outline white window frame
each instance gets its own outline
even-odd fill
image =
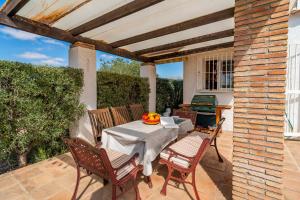
[[[197,60],[197,91],[202,92],[231,92],[233,91],[233,57],[232,52],[223,52],[215,54],[203,56],[201,60]],[[214,61],[212,60],[217,60],[217,85],[216,89],[207,89],[206,84],[207,71],[206,70],[206,62],[209,61]],[[228,71],[228,67],[226,66],[226,72],[230,74],[231,78],[231,81],[227,84],[228,78],[229,77],[225,76],[225,85],[228,86],[229,84],[229,87],[222,87],[221,82],[221,76],[223,72],[222,69],[222,65],[225,60],[226,62],[227,60],[226,65],[228,61],[231,62],[232,67],[231,69],[232,71]]]

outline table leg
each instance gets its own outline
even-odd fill
[[[152,181],[150,176],[145,176],[145,181],[148,185],[150,189],[151,188],[153,187]]]

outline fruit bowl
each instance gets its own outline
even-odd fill
[[[157,113],[154,112],[151,112],[143,114],[142,119],[143,123],[150,125],[155,125],[160,123],[160,115]]]

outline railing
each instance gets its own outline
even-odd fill
[[[285,119],[286,117],[285,124],[285,136],[300,136],[300,44],[290,44],[288,48],[288,61],[287,74],[286,97],[286,112]]]

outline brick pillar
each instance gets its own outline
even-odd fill
[[[288,19],[289,0],[235,0],[235,31],[234,54],[235,63],[234,88],[234,125],[233,148],[233,199],[282,199],[282,187],[284,144],[283,136],[284,132],[285,92],[285,78],[286,70]]]

